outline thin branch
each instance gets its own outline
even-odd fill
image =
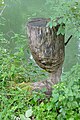
[[[65,46],[66,46],[72,37],[72,34],[68,39],[66,43],[65,42]]]
[[[6,5],[5,5],[0,13],[0,17],[4,11],[6,7]]]

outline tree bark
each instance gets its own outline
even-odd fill
[[[62,66],[60,66],[54,74],[54,72],[50,73],[49,72],[50,76],[48,80],[47,80],[36,82],[35,82],[31,84],[32,88],[32,90],[43,90],[45,87],[46,91],[45,93],[48,95],[51,95],[52,90],[52,86],[58,83],[60,80],[61,75],[62,71]]]
[[[57,31],[58,31],[60,25],[59,24],[55,27],[53,26],[52,28],[48,27],[46,27],[46,26],[49,21],[49,19],[34,19],[28,23],[27,28],[27,33],[28,33],[30,49],[34,59],[39,66],[44,69],[48,72],[50,73],[50,78],[48,80],[32,83],[33,90],[38,89],[42,90],[40,89],[45,88],[48,90],[46,91],[51,91],[53,85],[59,82],[62,70],[62,65],[64,60],[65,52],[64,35],[57,35]]]

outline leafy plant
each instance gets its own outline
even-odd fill
[[[12,47],[12,49],[6,46],[10,46],[10,43],[6,38],[5,39],[3,34],[0,34],[0,45],[1,43],[3,47],[0,47],[0,106],[0,120],[5,119],[3,120],[7,120],[11,119],[14,120],[16,116],[16,119],[20,118],[21,113],[23,116],[26,110],[28,110],[30,105],[28,104],[31,102],[29,102],[32,98],[32,94],[29,94],[30,89],[31,90],[30,86],[30,82],[32,81],[36,81],[36,79],[44,78],[45,76],[44,71],[40,69],[39,68],[39,67],[35,65],[33,61],[31,61],[29,53],[29,50],[26,49],[27,43],[25,37],[26,36],[16,34],[11,38],[11,42],[14,42],[14,47]],[[25,119],[30,119],[28,118],[31,117],[26,115],[27,118]],[[27,57],[26,55],[27,53]],[[34,65],[36,66],[33,66]],[[26,113],[27,115],[27,112]]]
[[[32,109],[30,109],[26,111],[25,115],[20,115],[21,120],[32,120],[30,118],[32,115]]]
[[[0,70],[1,74],[0,77],[0,81],[4,81],[5,83],[9,81],[13,81],[13,79],[15,83],[24,81],[27,82],[32,80],[33,78],[35,82],[36,78],[34,77],[38,75],[39,78],[41,76],[38,74],[42,74],[43,78],[45,77],[44,70],[39,69],[38,66],[35,65],[35,67],[31,66],[35,63],[30,59],[29,51],[27,45],[27,43],[24,35],[23,37],[22,35],[20,36],[16,34],[15,35],[15,36],[11,38],[12,41],[10,42],[14,42],[14,47],[10,48],[8,47],[7,49],[7,44],[9,47],[11,43],[9,42],[1,36],[1,40],[0,42],[3,46],[4,47],[0,47]],[[42,73],[40,72],[43,71]]]
[[[2,47],[0,47],[0,106],[0,120],[9,120],[21,119],[26,120],[24,119],[29,119],[42,120],[40,119],[47,120],[71,120],[71,119],[75,120],[79,120],[80,116],[80,70],[80,65],[78,65],[78,64],[71,69],[71,71],[62,75],[62,82],[54,86],[53,87],[52,96],[48,99],[44,93],[42,92],[31,92],[30,83],[30,82],[38,80],[40,77],[40,79],[45,78],[45,71],[42,70],[31,61],[29,55],[27,57],[27,59],[25,59],[25,55],[26,41],[24,36],[19,35],[15,35],[12,39],[12,41],[15,41],[14,44],[15,47],[10,50],[4,46],[11,44],[7,42],[7,39],[4,39],[3,35],[0,35],[1,39],[0,39],[1,44],[6,44]],[[25,114],[26,111],[26,116]],[[16,45],[15,43],[16,41]],[[28,54],[28,50],[27,53]],[[33,114],[32,112],[33,110]]]
[[[62,0],[53,0],[55,1],[51,0],[46,0],[46,7],[50,8],[48,10],[50,14],[51,12],[51,19],[50,26],[54,26],[58,24],[65,24],[65,30],[66,28],[65,34],[66,32],[66,31],[74,36],[78,38],[80,37],[80,14],[79,16],[80,12],[80,6],[79,8],[80,4],[80,1],[76,0],[78,1],[72,0],[66,0],[68,1]],[[63,29],[59,29],[59,33],[63,34]]]
[[[79,120],[80,118],[80,100],[79,102],[80,98],[80,76],[79,78],[80,72],[80,65],[77,65],[72,68],[71,72],[66,73],[66,75],[62,80],[64,81],[54,86],[53,87],[54,91],[53,89],[52,96],[48,102],[42,101],[40,105],[39,106],[35,106],[34,112],[35,118],[35,120],[39,120],[43,118],[43,120],[70,120]]]

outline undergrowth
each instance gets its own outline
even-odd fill
[[[44,70],[41,69],[37,66],[35,64],[30,58],[29,54],[29,50],[25,49],[28,47],[27,44],[25,37],[26,36],[16,35],[11,39],[14,40],[14,44],[15,44],[13,49],[6,48],[7,45],[11,45],[10,44],[5,38],[4,41],[1,34],[0,43],[5,47],[0,47],[0,120],[80,120],[80,65],[78,65],[78,64],[73,67],[70,72],[66,73],[64,73],[62,77],[62,81],[53,87],[53,89],[52,94],[50,98],[47,98],[45,94],[42,92],[31,92],[30,83],[33,81],[37,81],[41,79],[46,78],[47,74]],[[27,53],[27,57],[26,55]]]

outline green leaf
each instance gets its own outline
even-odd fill
[[[52,28],[53,24],[51,20],[50,22],[47,23],[46,27],[48,27]]]
[[[11,109],[11,111],[15,111],[18,107],[19,106],[13,106]]]
[[[13,71],[14,73],[15,69],[15,65],[13,64],[11,67],[11,71]]]
[[[51,29],[53,25],[52,20],[49,25],[49,26]]]
[[[61,101],[65,99],[65,96],[60,95],[59,97],[59,101]]]
[[[58,93],[54,94],[55,93],[52,94],[54,102],[58,101],[59,99],[59,94]]]
[[[61,34],[64,35],[65,33],[65,29],[63,25],[60,25],[59,29],[58,30],[57,35]]]
[[[23,120],[27,120],[23,114],[20,114],[20,119]]]
[[[26,111],[25,115],[27,118],[32,116],[33,111],[31,110],[33,109],[30,109]]]
[[[57,22],[54,21],[53,24],[53,26],[57,26]]]

